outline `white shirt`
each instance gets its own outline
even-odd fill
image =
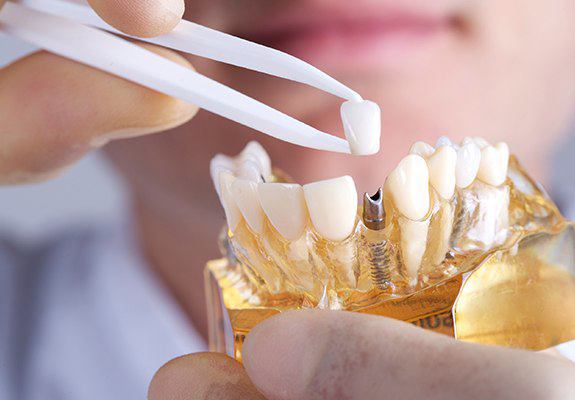
[[[0,240],[0,400],[60,400],[145,399],[148,385],[155,371],[168,360],[184,354],[205,350],[206,346],[199,334],[191,327],[178,307],[138,255],[126,229],[107,228],[94,231],[84,231],[53,238],[51,242],[37,248],[19,248],[5,240]]]

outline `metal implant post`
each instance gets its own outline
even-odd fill
[[[383,204],[383,191],[380,187],[377,192],[371,196],[366,192],[364,196],[363,207],[363,220],[364,224],[367,229],[363,236],[364,246],[362,246],[365,253],[364,259],[370,267],[370,273],[371,279],[374,285],[383,290],[388,289],[391,284],[390,262],[388,253],[387,238],[385,232],[385,210]]]
[[[385,211],[383,205],[383,191],[381,186],[376,193],[372,197],[367,193],[364,194],[363,211],[363,220],[366,227],[371,230],[380,230],[384,229],[385,225]]]

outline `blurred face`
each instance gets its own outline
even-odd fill
[[[187,7],[187,19],[283,50],[312,63],[359,92],[365,98],[378,102],[382,108],[382,153],[365,159],[307,150],[280,142],[203,111],[190,123],[169,133],[114,144],[110,151],[137,191],[170,207],[202,201],[207,208],[217,203],[210,187],[208,168],[209,160],[216,152],[237,153],[250,138],[260,141],[270,152],[274,162],[302,183],[349,173],[355,178],[359,191],[375,191],[392,167],[406,154],[411,143],[419,139],[433,143],[440,134],[459,140],[466,136],[481,135],[491,141],[507,141],[529,170],[543,171],[544,159],[552,145],[567,128],[575,106],[575,3],[571,0],[355,0],[192,0]],[[340,99],[297,84],[205,60],[190,58],[198,71],[325,131],[341,134],[339,111]]]

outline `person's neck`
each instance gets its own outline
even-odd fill
[[[215,208],[197,207],[203,210],[186,207],[185,209],[172,208],[168,210],[153,206],[145,201],[135,201],[134,209],[136,220],[136,230],[141,247],[151,269],[167,287],[187,315],[196,330],[207,338],[207,322],[203,272],[206,261],[217,257],[217,235],[222,225],[222,217],[216,214]]]

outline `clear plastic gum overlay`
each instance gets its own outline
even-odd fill
[[[236,192],[236,203],[240,205],[234,214],[226,209],[230,228],[229,239],[234,251],[234,257],[247,267],[250,279],[258,285],[258,291],[266,290],[273,294],[285,292],[305,294],[312,304],[319,304],[328,297],[331,307],[349,308],[349,293],[363,293],[375,290],[391,295],[406,295],[425,288],[457,274],[469,271],[477,264],[474,260],[496,250],[512,246],[525,235],[551,227],[563,220],[560,214],[544,192],[523,172],[516,159],[512,157],[506,182],[499,186],[492,186],[477,180],[467,187],[457,189],[452,197],[446,200],[433,191],[424,193],[432,198],[426,206],[427,211],[419,220],[410,220],[396,207],[387,190],[383,192],[385,228],[377,231],[367,228],[355,206],[355,190],[352,179],[347,177],[305,185],[270,183],[261,185],[259,192],[264,211],[255,222],[251,217],[258,201],[249,196],[250,202],[243,200],[240,192]],[[297,232],[288,234],[281,221],[306,218],[296,218],[296,214],[306,213],[306,200],[310,215],[306,224],[298,226]],[[265,192],[281,190],[281,201],[274,205]],[[349,215],[332,211],[345,209]],[[236,187],[237,179],[230,187]],[[246,217],[242,219],[240,208]],[[278,215],[287,209],[286,215]]]
[[[226,307],[237,315],[264,310],[266,315],[286,309],[307,308],[343,309],[389,316],[454,335],[467,340],[536,349],[545,348],[575,337],[573,323],[575,316],[569,314],[562,300],[575,303],[567,294],[575,292],[573,281],[572,230],[543,191],[524,172],[515,159],[511,157],[506,181],[497,187],[476,180],[467,188],[458,188],[448,201],[431,190],[430,211],[419,221],[407,220],[384,193],[386,204],[384,229],[376,231],[367,228],[360,217],[361,209],[357,214],[351,235],[341,241],[330,240],[319,234],[312,223],[308,223],[300,236],[286,239],[268,220],[264,220],[262,232],[256,233],[244,219],[222,237],[229,260],[224,269],[216,268]],[[402,236],[414,237],[421,239],[415,251],[422,255],[416,275],[408,271]],[[419,225],[424,225],[426,234],[418,235]],[[499,300],[513,306],[500,307]]]

